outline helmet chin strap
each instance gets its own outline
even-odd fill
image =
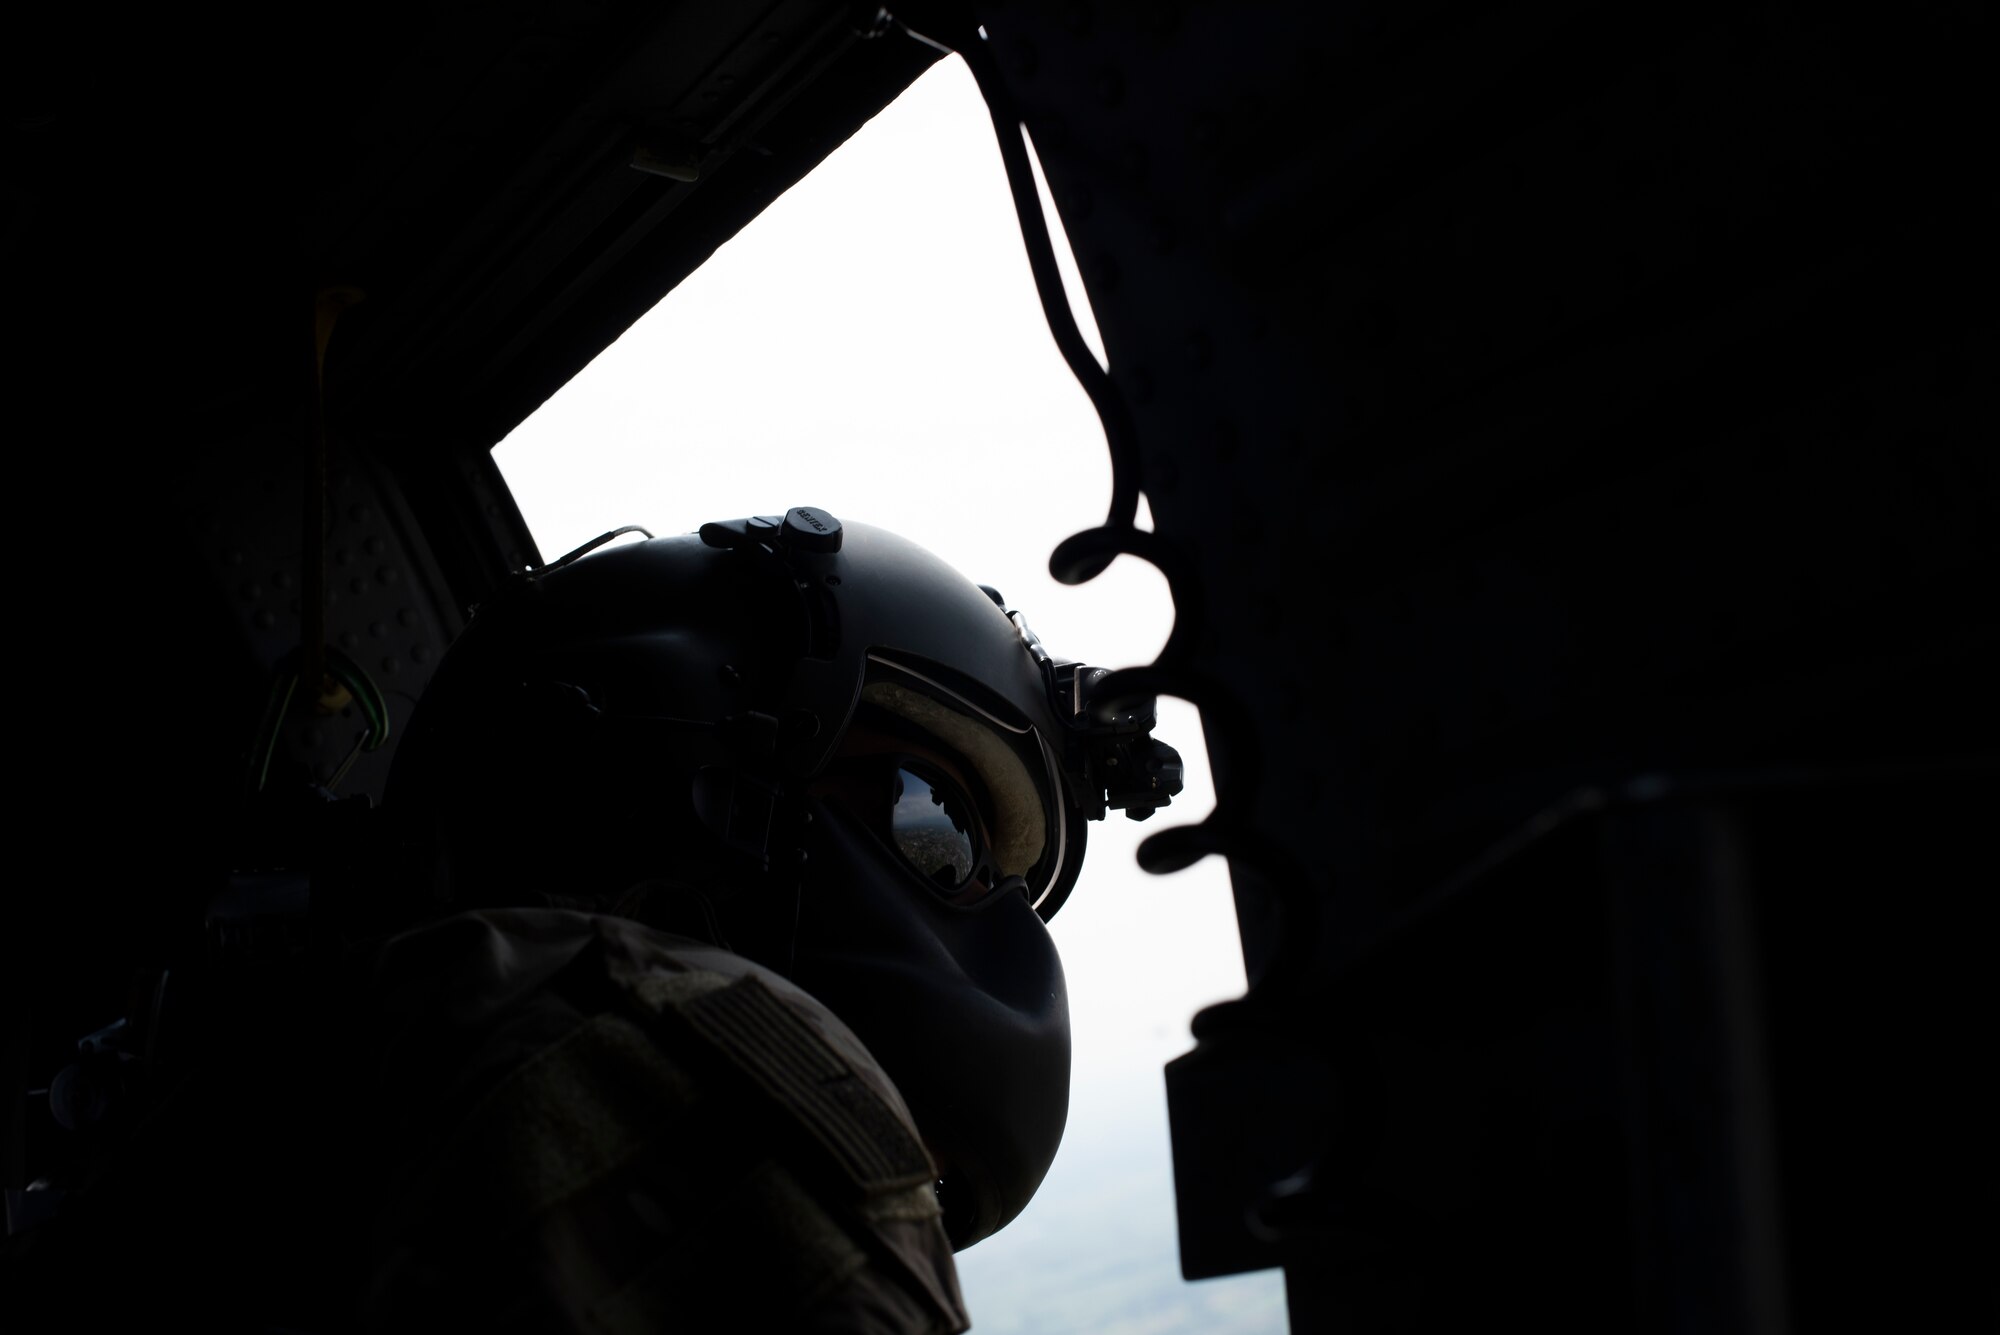
[[[716,868],[728,890],[715,943],[749,956],[789,979],[795,972],[807,851],[803,837],[814,816],[785,786],[721,767],[706,767],[697,773],[694,785],[695,809],[716,841],[722,865]],[[723,931],[734,926],[736,936],[750,939],[729,940]]]
[[[797,954],[802,909],[804,869],[808,857],[805,848],[801,846],[796,848],[787,876],[791,890],[791,919],[786,938],[784,976],[790,980],[796,976]],[[813,814],[802,807],[798,812],[801,829],[813,821]]]

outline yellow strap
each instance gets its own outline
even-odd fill
[[[327,347],[339,317],[345,310],[363,300],[364,295],[360,289],[347,285],[335,285],[319,289],[315,295],[315,373],[322,375]]]

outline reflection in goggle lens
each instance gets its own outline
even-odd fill
[[[891,835],[900,854],[920,873],[945,890],[957,889],[972,875],[976,862],[976,851],[966,815],[959,807],[963,799],[947,787],[937,787],[909,769],[900,769],[896,776],[890,821]]]

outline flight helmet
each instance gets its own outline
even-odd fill
[[[781,869],[797,856],[793,798],[835,761],[858,721],[941,745],[962,761],[951,777],[919,764],[894,771],[884,833],[950,901],[970,906],[994,892],[1020,893],[1046,921],[1063,905],[1083,861],[1086,822],[1115,807],[1143,819],[1181,788],[1179,755],[1152,737],[1152,700],[1107,703],[1092,696],[1107,670],[1049,655],[1020,613],[922,547],[883,529],[840,521],[820,508],[796,507],[783,514],[707,523],[696,533],[581,551],[517,581],[480,609],[445,659],[397,757],[389,804],[426,807],[445,829],[519,832],[521,821],[566,821],[599,831],[608,852],[636,827],[621,807],[639,800],[656,834],[676,837],[680,856],[705,872]],[[658,851],[658,842],[610,859],[634,873]],[[506,863],[517,872],[534,863],[509,850]]]

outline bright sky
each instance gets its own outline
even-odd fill
[[[1129,557],[1083,587],[1062,587],[1047,575],[1046,558],[1060,540],[1103,519],[1111,472],[1095,413],[1056,351],[1037,300],[988,117],[970,76],[955,56],[941,63],[702,267],[498,446],[496,457],[547,560],[621,524],[640,524],[660,535],[692,531],[704,522],[811,505],[899,532],[1006,595],[1055,654],[1116,668],[1151,661],[1173,619],[1163,578]],[[1076,1052],[1070,1120],[1062,1151],[1036,1200],[1009,1228],[958,1257],[976,1332],[1093,1332],[1272,1332],[1285,1330],[1282,1282],[1276,1271],[1190,1285],[1179,1278],[1162,1064],[1191,1046],[1186,1023],[1197,1008],[1243,991],[1241,956],[1225,871],[1215,858],[1167,879],[1140,874],[1132,852],[1145,834],[1205,815],[1214,804],[1198,720],[1190,706],[1161,700],[1159,732],[1187,761],[1187,789],[1171,808],[1142,825],[1115,816],[1090,828],[1090,851],[1077,890],[1052,925],[1070,986]]]

